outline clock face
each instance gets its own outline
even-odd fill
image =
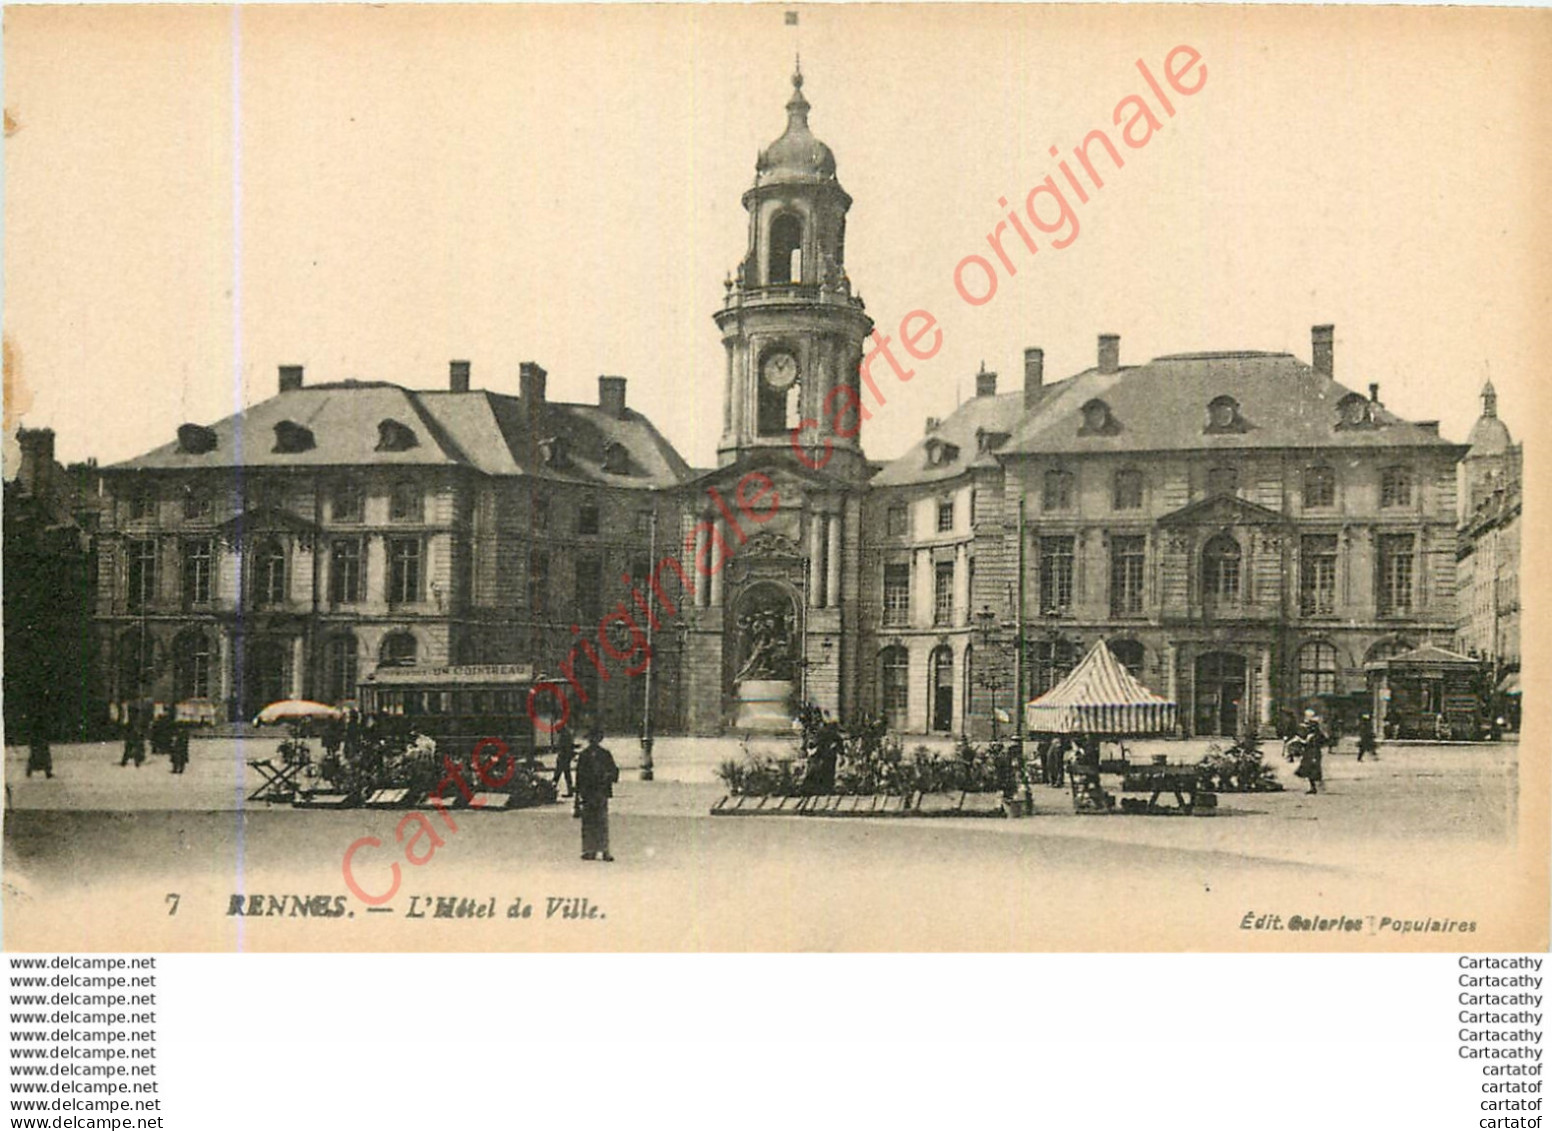
[[[790,387],[798,378],[798,364],[796,359],[791,353],[780,351],[770,355],[765,359],[762,369],[764,381],[773,390],[782,391]]]

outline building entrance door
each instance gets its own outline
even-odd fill
[[[245,651],[243,668],[240,674],[239,698],[243,720],[250,720],[268,704],[287,698],[289,686],[287,657],[288,649],[283,642],[266,640],[252,643]]]
[[[1247,662],[1242,655],[1223,652],[1203,654],[1196,662],[1194,728],[1195,735],[1237,736],[1245,702]]]
[[[939,646],[932,654],[931,691],[931,715],[930,726],[933,731],[948,732],[952,730],[953,714],[953,652],[946,646]]]

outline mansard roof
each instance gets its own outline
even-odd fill
[[[1333,448],[1425,448],[1458,455],[1466,449],[1442,439],[1434,428],[1405,421],[1375,402],[1362,426],[1344,425],[1337,406],[1346,399],[1362,396],[1287,353],[1238,351],[1170,355],[1108,373],[1094,367],[1050,386],[1036,411],[1026,416],[1001,454],[1009,457],[1110,452]],[[1083,407],[1097,398],[1106,404],[1115,427],[1105,430],[1084,429]],[[1227,424],[1215,420],[1208,409],[1215,404],[1231,404],[1236,419]]]
[[[384,382],[343,382],[312,385],[285,391],[206,428],[183,430],[185,436],[106,470],[216,470],[236,468],[411,467],[463,467],[488,475],[530,475],[566,481],[639,488],[660,488],[678,485],[691,475],[688,465],[650,421],[630,408],[617,415],[598,406],[545,401],[533,426],[522,398],[479,390],[463,392],[411,389]],[[301,450],[278,450],[276,426],[305,429],[314,442]],[[566,459],[546,461],[546,451],[564,450]],[[197,434],[200,442],[191,444],[185,438]]]
[[[965,403],[900,457],[888,463],[871,479],[871,485],[881,487],[943,482],[957,477],[974,468],[997,466],[997,453],[1006,450],[1007,441],[993,448],[980,442],[982,437],[1006,437],[1014,433],[1024,413],[1024,392],[1020,390],[1012,393],[974,397]],[[953,458],[936,461],[929,459],[929,449],[934,445],[948,445],[957,450]]]

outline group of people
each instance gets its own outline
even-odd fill
[[[136,703],[128,706],[124,722],[124,744],[120,767],[132,764],[137,768],[145,763],[148,744],[152,753],[167,753],[170,759],[172,774],[184,774],[189,761],[190,741],[188,726],[179,723],[176,705],[169,705],[164,713],[157,715],[146,705]]]
[[[1323,781],[1323,757],[1328,750],[1334,750],[1335,742],[1313,709],[1307,709],[1301,722],[1285,747],[1285,753],[1289,760],[1298,760],[1295,775],[1307,781],[1309,794],[1317,794]],[[1364,713],[1359,720],[1357,736],[1357,762],[1363,762],[1366,756],[1372,761],[1379,761],[1377,737],[1372,717]]]
[[[556,761],[553,780],[558,789],[563,779],[566,786],[565,797],[575,798],[574,815],[581,819],[582,847],[581,860],[611,862],[615,859],[610,851],[608,814],[613,785],[619,781],[619,771],[611,752],[602,745],[604,731],[598,726],[589,727],[585,747],[577,754],[576,742],[569,725],[562,724],[552,733],[552,743]],[[573,762],[576,770],[573,782]]]

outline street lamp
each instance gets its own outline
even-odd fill
[[[986,687],[990,693],[993,736],[993,741],[997,741],[1000,737],[997,701],[997,692],[1000,687],[1000,666],[994,662],[987,664],[984,671],[974,673],[975,681]],[[990,653],[998,630],[996,614],[988,605],[983,605],[982,609],[973,615],[977,629],[980,633],[984,650]]]

